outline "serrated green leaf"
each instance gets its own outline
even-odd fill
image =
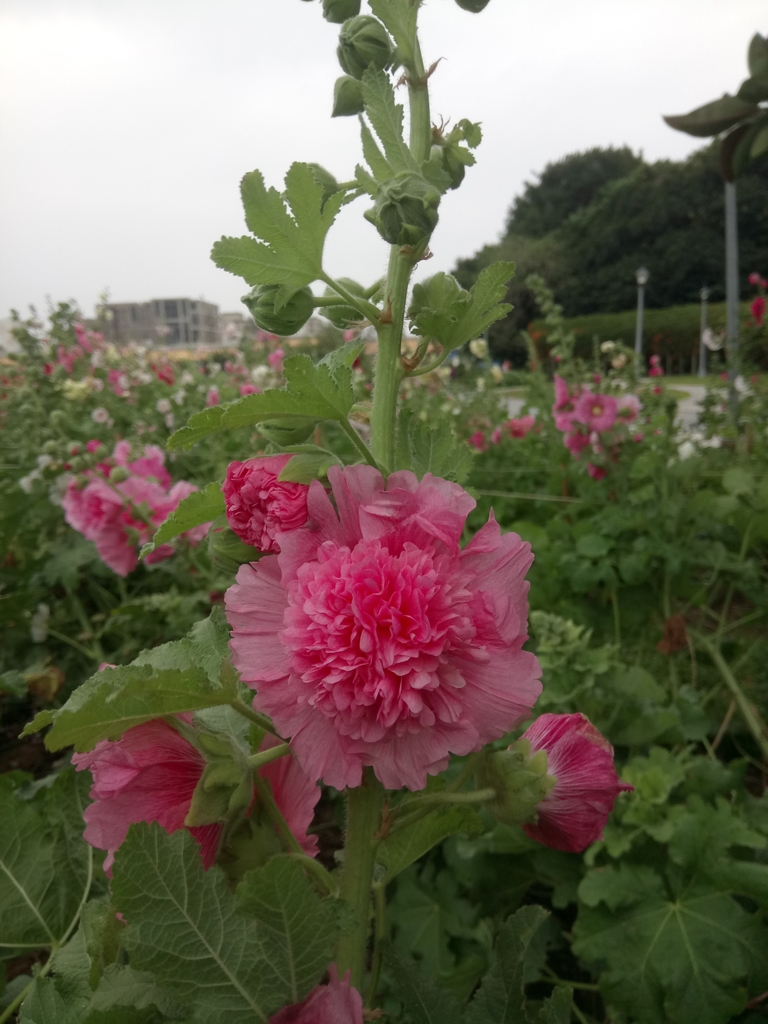
[[[411,826],[391,835],[380,844],[377,858],[386,868],[385,882],[388,882],[427,852],[450,835],[462,833],[471,838],[482,834],[485,828],[482,819],[471,807],[454,806],[441,809],[432,813]]]
[[[495,948],[495,961],[469,1006],[465,1015],[466,1024],[522,1024],[526,1021],[525,978],[529,956],[535,954],[538,958],[545,953],[532,945],[535,934],[547,919],[548,915],[544,909],[534,904],[519,909],[500,929]]]
[[[216,265],[229,272],[242,277],[251,285],[274,284],[283,286],[285,300],[294,292],[322,276],[322,257],[325,238],[345,198],[343,191],[332,195],[323,204],[323,188],[316,180],[310,164],[293,163],[285,178],[286,191],[282,195],[273,188],[266,188],[262,174],[256,170],[245,175],[241,184],[241,190],[247,225],[258,241],[249,237],[223,238],[213,246],[212,257]]]
[[[332,464],[339,464],[339,460],[333,454],[320,450],[315,453],[294,454],[278,476],[279,482],[294,482],[304,484],[310,484],[313,480],[323,478]]]
[[[506,293],[506,285],[514,273],[514,263],[496,263],[482,271],[469,294],[469,302],[463,295],[447,308],[437,309],[424,309],[418,312],[413,323],[419,335],[435,338],[446,350],[451,350],[480,335],[495,321],[505,316],[513,308],[508,304],[500,302]]]
[[[21,799],[8,776],[0,776],[0,946],[0,950],[30,950],[58,945],[74,922],[81,902],[91,883],[92,850],[82,838],[82,816],[86,805],[89,781],[70,768],[60,773],[51,786],[42,789],[30,800]]]
[[[560,987],[555,989],[551,997],[545,1001],[537,1016],[537,1020],[543,1024],[571,1024],[572,991],[571,987]]]
[[[372,133],[363,119],[360,117],[361,136],[363,155],[371,171],[376,182],[384,182],[394,177],[394,172],[375,140]],[[376,190],[374,187],[374,195]]]
[[[399,49],[410,48],[416,26],[418,14],[418,4],[413,3],[409,0],[369,0],[371,9],[374,14],[385,26],[394,39]]]
[[[221,421],[223,416],[225,406],[213,406],[193,415],[185,426],[175,431],[168,439],[166,446],[169,451],[180,449],[188,450],[201,439],[222,429]]]
[[[193,492],[181,501],[177,507],[163,523],[155,534],[152,541],[141,550],[142,557],[160,545],[195,527],[208,523],[225,512],[225,503],[220,483],[211,482],[204,489]]]
[[[635,868],[631,872],[624,865],[603,869],[600,878],[601,901],[612,901],[619,909],[581,909],[575,928],[574,953],[588,961],[607,965],[600,978],[600,987],[608,1003],[628,1013],[642,1024],[724,1024],[743,1009],[747,997],[744,983],[757,949],[768,953],[768,933],[757,924],[757,920],[728,895],[706,887],[686,885],[673,897],[660,877],[649,868]],[[616,883],[615,874],[623,875],[623,881]],[[591,891],[592,902],[599,894]]]
[[[57,991],[52,980],[48,978],[37,978],[29,994],[22,1005],[18,1024],[81,1024],[81,1019],[76,1009],[67,1007],[64,1001]]]
[[[299,865],[285,857],[277,856],[262,868],[247,873],[237,890],[236,901],[238,911],[259,921],[261,935],[273,962],[284,965],[286,976],[290,978],[291,991],[286,1003],[300,1002],[317,983],[333,958],[334,945],[341,932],[340,919],[348,905],[337,899],[319,897]]]
[[[169,836],[159,825],[132,825],[116,856],[112,887],[114,902],[129,923],[123,940],[135,969],[152,973],[157,983],[178,998],[193,1005],[200,1020],[226,1020],[228,1024],[266,1024],[277,1010],[294,1001],[293,994],[298,989],[291,975],[291,966],[273,945],[269,930],[239,914],[222,871],[215,867],[205,873],[194,838],[184,829]]]
[[[411,1024],[462,1024],[462,1011],[459,1003],[451,993],[423,975],[416,965],[401,958],[388,946],[384,953],[384,963],[392,977],[395,995],[402,1001],[407,1021]]]
[[[373,128],[383,147],[389,171],[387,177],[393,177],[403,171],[418,172],[419,167],[403,137],[403,107],[395,102],[394,90],[389,77],[385,72],[369,67],[362,76],[362,87],[365,110]],[[374,175],[379,178],[376,167],[370,165]]]
[[[462,482],[468,474],[472,455],[467,445],[457,440],[449,423],[444,421],[433,424],[415,418],[408,407],[403,407],[398,418],[396,457],[396,468],[412,470],[420,479],[427,471],[436,476]]]
[[[158,986],[152,974],[135,970],[129,966],[119,966],[115,964],[108,966],[92,997],[89,1007],[88,1023],[92,1019],[92,1015],[114,1013],[117,1008],[129,1007],[139,1011],[145,1011],[155,1008],[163,1014],[164,1018],[177,1019],[184,1015],[183,1007],[171,998],[167,992]]]
[[[664,119],[670,127],[697,137],[710,137],[718,135],[758,112],[760,107],[734,96],[726,94],[722,98],[704,105],[684,115],[665,116]]]

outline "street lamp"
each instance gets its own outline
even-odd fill
[[[699,364],[699,377],[706,377],[706,347],[704,338],[707,327],[707,303],[709,296],[709,289],[704,287],[700,290],[701,310],[700,339]]]
[[[643,266],[636,271],[636,278],[638,289],[635,343],[635,350],[636,362],[638,373],[640,373],[642,353],[642,336],[644,304],[644,289],[650,275],[649,270]]]

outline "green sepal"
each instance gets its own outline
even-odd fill
[[[208,536],[208,549],[213,565],[229,573],[235,573],[241,565],[259,560],[263,555],[257,549],[241,540],[226,524],[226,517],[221,517],[214,525]]]
[[[543,749],[532,755],[529,740],[520,739],[506,750],[485,752],[477,769],[478,787],[483,788],[494,788],[497,797],[484,805],[496,818],[508,825],[516,826],[536,820],[536,808],[556,784],[557,779],[547,774],[547,756]]]

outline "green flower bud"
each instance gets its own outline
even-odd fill
[[[110,470],[109,478],[111,483],[121,483],[128,479],[130,474],[126,468],[121,466],[115,466]]]
[[[457,4],[464,10],[474,13],[480,13],[486,7],[490,0],[456,0]]]
[[[331,116],[336,117],[356,115],[364,111],[364,106],[361,83],[352,77],[345,75],[337,79],[334,86],[334,96],[333,107]]]
[[[56,409],[49,414],[49,424],[56,429],[60,429],[67,423],[67,418],[65,414],[62,410]]]
[[[316,183],[321,185],[323,189],[321,204],[321,209],[332,195],[340,191],[339,183],[333,175],[320,165],[316,163],[310,163],[309,165],[312,170],[314,179]]]
[[[478,787],[483,788],[493,788],[496,792],[496,798],[485,805],[492,814],[505,824],[520,825],[535,820],[537,806],[556,785],[556,779],[547,774],[547,756],[543,749],[531,755],[530,741],[522,738],[505,750],[486,753],[477,772]]]
[[[316,418],[304,417],[293,417],[289,419],[278,419],[265,421],[256,425],[259,433],[268,440],[282,447],[304,443],[312,434],[318,422]]]
[[[303,327],[314,311],[314,298],[309,286],[296,291],[280,309],[275,309],[275,301],[280,290],[279,285],[262,285],[255,288],[241,300],[248,308],[257,326],[262,330],[281,336],[286,336],[294,334]]]
[[[320,311],[338,328],[342,330],[348,329],[351,324],[364,319],[358,310],[348,305],[337,305],[333,306],[323,306]],[[338,278],[339,282],[350,294],[363,296],[365,290],[362,285],[348,278]],[[338,294],[329,286],[324,293],[326,297],[334,297],[338,298]]]
[[[376,197],[374,209],[366,212],[365,217],[375,225],[383,238],[391,244],[415,245],[429,238],[438,220],[437,209],[441,194],[419,174],[408,172],[382,184]]]
[[[85,459],[81,456],[76,456],[70,460],[71,467],[75,472],[79,472],[87,468],[87,463]]]
[[[59,442],[52,440],[48,440],[43,446],[43,453],[54,456],[58,454],[61,446]]]
[[[341,29],[337,51],[339,62],[345,73],[357,79],[361,79],[366,69],[371,65],[377,70],[384,70],[392,61],[392,46],[390,38],[384,26],[375,18],[369,15],[360,15],[346,21]]]
[[[356,16],[360,13],[361,0],[322,0],[323,6],[323,15],[326,20],[332,23],[340,24],[347,20]]]
[[[214,566],[228,573],[235,573],[242,564],[256,561],[261,557],[261,553],[251,546],[244,543],[230,528],[221,526],[214,527],[210,530],[208,537],[209,555]]]

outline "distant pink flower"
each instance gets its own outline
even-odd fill
[[[222,490],[225,497],[227,519],[232,530],[246,543],[263,552],[280,552],[278,534],[304,526],[307,519],[307,505],[308,485],[298,483],[278,482],[277,478],[292,456],[286,454],[251,459],[244,462],[233,462],[229,464]]]
[[[359,334],[359,330],[355,329],[348,329],[343,332],[343,339],[345,343],[351,342],[356,339]]]
[[[587,468],[588,474],[597,481],[604,479],[607,475],[607,471],[603,468],[588,462]]]
[[[283,367],[283,361],[285,357],[285,352],[281,347],[268,354],[268,364],[278,373],[282,373]]]
[[[580,454],[590,443],[590,437],[589,433],[581,429],[577,428],[570,431],[565,435],[564,440],[565,445],[574,457],[579,458]]]
[[[659,386],[655,386],[654,388],[653,386],[652,393],[655,395],[659,395],[663,393],[663,389]]]
[[[241,397],[243,397],[252,394],[256,394],[260,393],[260,389],[256,385],[249,383],[242,383],[239,387],[239,393]]]
[[[649,361],[652,366],[656,366],[660,365],[661,361],[661,357],[657,354],[650,355]]]
[[[203,755],[175,729],[163,720],[155,720],[130,728],[116,741],[101,740],[91,752],[74,754],[72,760],[78,770],[90,769],[94,780],[90,795],[93,801],[84,812],[86,826],[84,837],[93,847],[109,851],[103,868],[111,875],[115,852],[125,838],[131,823],[157,821],[169,834],[183,828],[195,789],[207,764]],[[313,857],[317,851],[316,837],[306,835],[321,791],[302,771],[296,760],[289,755],[259,768],[259,774],[270,782],[275,800],[305,853]],[[223,829],[223,822],[188,828],[199,844],[201,856],[206,871],[215,862]],[[260,746],[265,750],[281,742],[268,735]]]
[[[65,368],[67,374],[71,375],[76,361],[85,354],[82,348],[76,345],[68,349],[64,345],[59,345],[57,349],[57,363]]]
[[[108,371],[108,381],[113,391],[118,397],[122,397],[127,393],[129,385],[128,376],[115,368]]]
[[[93,350],[93,345],[89,333],[81,323],[75,323],[74,329],[79,346],[87,353],[91,354]]]
[[[633,434],[632,440],[633,442],[638,443],[642,442],[644,436],[642,432],[639,432],[634,435]]]
[[[335,505],[318,480],[309,485],[307,526],[277,535],[282,552],[240,567],[236,584],[226,592],[225,605],[232,632],[231,651],[242,681],[255,690],[254,707],[270,715],[281,735],[291,737],[292,747],[307,774],[339,789],[361,785],[363,765],[371,765],[385,787],[419,789],[447,766],[450,753],[465,754],[508,731],[532,706],[541,690],[537,658],[521,649],[527,637],[527,571],[533,559],[529,545],[512,532],[502,536],[493,516],[462,551],[459,546],[465,522],[476,502],[459,486],[428,474],[420,481],[408,471],[395,472],[385,481],[373,467],[356,465],[328,470]]]
[[[617,400],[617,418],[624,422],[633,422],[637,417],[642,407],[639,398],[633,394],[621,395]]]
[[[131,473],[144,479],[154,479],[163,489],[168,489],[171,483],[171,477],[165,466],[165,454],[159,446],[153,445],[146,445],[143,450],[143,455],[131,461],[131,447],[128,441],[122,440],[116,444],[113,455],[114,464],[128,469]]]
[[[491,434],[490,439],[491,444],[496,445],[500,443],[502,435],[502,427],[496,427]]]
[[[613,760],[613,747],[582,714],[559,715],[547,713],[539,717],[522,736],[530,742],[532,752],[543,749],[547,752],[548,774],[557,780],[555,786],[538,806],[536,822],[524,825],[524,829],[531,838],[552,848],[569,852],[580,852],[600,837],[618,794],[634,788],[618,779]]]
[[[487,449],[487,445],[484,433],[479,430],[468,438],[468,443],[480,451],[484,451]]]
[[[360,993],[350,985],[350,971],[346,973],[343,979],[339,979],[336,964],[331,964],[328,969],[329,979],[328,984],[315,987],[306,999],[301,1003],[286,1007],[270,1018],[269,1024],[363,1024],[363,1003]]]
[[[571,392],[568,384],[562,377],[555,375],[554,379],[555,401],[552,409],[556,428],[564,433],[572,429],[574,419],[575,403],[580,393],[580,388]]]
[[[589,431],[601,432],[610,429],[615,422],[617,413],[617,400],[609,395],[584,391],[575,404],[574,419],[587,427]]]
[[[758,326],[762,326],[766,308],[766,298],[760,294],[759,296],[755,297],[750,307],[751,314],[755,325]]]
[[[206,397],[206,407],[210,407],[218,405],[220,402],[220,393],[217,386],[213,385],[208,389]]]
[[[649,370],[649,377],[659,377],[664,375],[664,370],[659,366],[652,366]]]
[[[102,446],[102,442],[96,439],[90,439],[86,444],[86,449],[90,454],[96,451]]]
[[[754,286],[764,288],[768,288],[768,281],[761,277],[761,275],[755,272],[750,274],[748,279],[750,284]]]
[[[598,373],[594,373],[592,378],[593,382],[593,383],[597,384],[601,383],[602,379],[601,375]]]
[[[510,419],[504,426],[512,438],[521,438],[526,436],[535,425],[535,418],[529,415],[514,419]]]

